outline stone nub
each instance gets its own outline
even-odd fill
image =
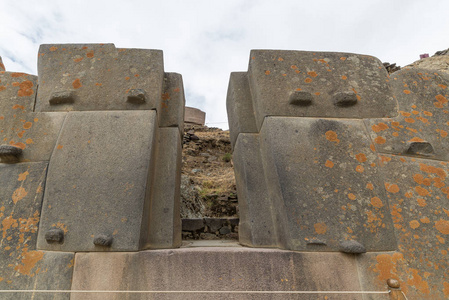
[[[19,158],[22,154],[22,149],[14,146],[8,145],[1,145],[0,148],[0,160],[3,162],[10,163],[17,162]]]
[[[49,243],[62,243],[64,239],[64,233],[62,229],[58,228],[52,228],[45,233],[45,238],[48,244]]]

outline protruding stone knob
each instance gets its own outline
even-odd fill
[[[5,163],[11,163],[18,162],[19,158],[22,154],[22,149],[14,146],[8,145],[1,145],[0,148],[0,160]]]
[[[146,94],[145,90],[141,89],[132,89],[128,92],[127,101],[127,102],[135,104],[141,104],[145,103],[146,99]]]
[[[49,101],[50,105],[69,104],[73,103],[75,100],[75,92],[73,91],[61,91],[59,92],[53,92]]]
[[[333,95],[333,99],[334,103],[335,106],[346,107],[353,106],[357,104],[358,100],[357,101],[357,96],[355,93],[351,92],[346,92],[342,93],[337,93]]]
[[[309,245],[327,245],[325,240],[317,239],[318,238],[314,238],[307,241],[308,246]]]
[[[400,284],[398,280],[391,278],[387,280],[387,285],[392,288],[400,288]]]
[[[428,156],[433,154],[434,152],[433,146],[428,142],[426,141],[414,141],[408,143],[408,147],[406,151],[406,154],[415,155],[419,155]]]
[[[113,237],[109,235],[100,234],[95,237],[93,243],[98,246],[109,247],[111,246],[113,241]]]
[[[303,91],[293,91],[290,95],[289,100],[289,104],[293,105],[302,106],[308,106],[312,104],[313,97],[312,97],[311,93]]]
[[[63,243],[64,237],[64,232],[62,229],[58,228],[52,228],[45,233],[45,238],[48,244],[56,243]]]
[[[356,254],[366,253],[366,248],[360,243],[354,240],[347,240],[349,241],[344,241],[340,242],[340,251],[345,253]]]

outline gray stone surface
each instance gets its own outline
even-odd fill
[[[266,117],[260,135],[260,146],[267,187],[277,228],[279,246],[287,249],[307,251],[307,241],[311,239],[325,240],[327,246],[322,246],[316,251],[338,251],[340,240],[356,240],[365,246],[367,251],[396,250],[396,243],[392,221],[389,211],[388,200],[378,168],[379,163],[377,155],[373,150],[362,120],[345,120],[301,118]],[[252,197],[248,201],[258,202],[257,198]]]
[[[379,152],[424,157],[441,160],[449,161],[449,128],[448,115],[449,111],[448,98],[448,93],[449,80],[440,75],[436,71],[419,69],[402,69],[401,71],[395,72],[390,80],[399,104],[399,115],[395,118],[365,120],[371,135]]]
[[[19,73],[6,72],[0,75],[0,144],[9,144],[23,149],[23,154],[20,158],[21,161],[38,161],[49,160],[54,145],[66,114],[64,113],[34,113],[33,110],[35,102],[37,83],[37,76]]]
[[[70,289],[74,253],[52,253],[36,250],[36,243],[47,168],[47,162],[34,163],[0,164],[0,180],[1,184],[0,191],[0,290],[25,289]],[[0,294],[0,299],[70,299],[60,295],[55,297],[26,294]]]
[[[39,90],[36,105],[36,111],[70,111],[75,110],[79,111],[94,110],[128,110],[159,109],[164,76],[162,50],[132,49],[118,49],[112,44],[54,44],[40,46],[38,58]],[[146,95],[144,101],[127,101],[129,92],[136,89],[143,90]],[[71,96],[61,98],[61,92]],[[67,99],[62,101],[57,99]]]
[[[149,162],[156,160],[152,157],[157,121],[155,111],[110,111],[108,112],[72,112],[68,113],[51,158],[49,167],[37,248],[44,250],[61,251],[105,251],[104,247],[96,247],[93,242],[94,237],[101,234],[114,236],[114,241],[109,251],[134,251],[140,248],[140,240],[146,232],[144,224],[148,217],[149,212],[142,209],[148,204],[151,187],[148,175],[153,171]],[[64,244],[47,244],[44,233],[52,228],[61,228],[65,233]]]
[[[164,89],[161,98],[160,108],[158,108],[159,127],[178,127],[180,131],[180,136],[182,136],[184,132],[184,116],[185,100],[182,76],[177,73],[165,73],[164,82]]]
[[[232,148],[234,148],[239,133],[254,133],[258,132],[256,124],[250,88],[249,87],[247,72],[231,72],[227,95],[227,108],[228,120],[230,131],[230,137]]]
[[[288,251],[263,249],[237,248],[225,247],[227,248],[184,248],[173,250],[157,250],[134,253],[77,253],[76,256],[72,289],[115,290],[191,291],[335,291],[341,290],[360,291],[356,261],[353,256],[337,253],[300,253]],[[193,294],[182,293],[165,295],[126,295],[126,299],[293,299],[346,299],[362,299],[361,295],[338,295],[322,294],[318,295],[266,294]],[[71,299],[105,299],[104,295],[90,295],[74,294]],[[125,299],[125,295],[109,294],[107,299]],[[386,294],[384,299],[388,299]]]
[[[393,117],[397,115],[397,103],[393,96],[386,70],[377,58],[370,56],[346,53],[269,50],[251,50],[248,76],[257,126],[259,130],[266,116],[324,117],[353,118]],[[301,91],[309,93],[313,97],[312,104],[305,106],[289,104],[290,94],[295,91]],[[353,103],[354,97],[358,102]]]
[[[233,154],[234,168],[239,205],[239,215],[240,219],[239,228],[239,241],[244,245],[254,247],[274,247],[278,244],[277,239],[277,232],[272,217],[273,213],[268,191],[260,150],[260,145],[258,135],[254,134],[243,133],[239,135]]]
[[[156,141],[156,152],[153,160],[155,164],[153,174],[154,179],[151,184],[150,191],[151,195],[150,202],[147,202],[144,211],[149,211],[149,218],[145,218],[142,227],[142,233],[141,246],[145,248],[172,248],[181,246],[181,228],[180,205],[181,158],[181,139],[178,128],[159,128]]]
[[[366,248],[360,243],[356,241],[352,240],[348,240],[344,241],[341,241],[340,244],[340,251],[344,253],[355,254],[359,254],[366,253]]]

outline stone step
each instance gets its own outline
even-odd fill
[[[156,294],[94,294],[73,294],[71,300],[84,299],[235,299],[365,299],[359,294],[298,294],[286,292],[309,291],[362,291],[361,271],[358,267],[357,256],[338,253],[304,253],[273,249],[260,249],[240,247],[190,247],[171,250],[154,250],[137,252],[81,253],[76,254],[73,278],[72,290],[109,290],[142,291],[161,291]],[[387,294],[370,295],[370,299],[389,299]],[[377,291],[388,291],[386,284],[382,289],[370,289]]]

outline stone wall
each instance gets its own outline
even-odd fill
[[[357,254],[364,289],[379,287],[389,278],[398,279],[409,297],[419,299],[442,299],[449,295],[448,259],[446,241],[449,232],[448,159],[448,76],[435,70],[406,68],[389,76],[381,62],[374,57],[347,53],[253,50],[250,55],[248,72],[232,73],[229,84],[227,103],[240,212],[240,243],[252,247],[274,247],[299,251],[336,251]]]
[[[184,108],[184,95],[181,74],[163,72],[162,50],[118,49],[112,44],[59,44],[40,46],[38,58],[38,76],[21,73],[6,72],[0,60],[0,176],[2,184],[0,191],[0,231],[1,235],[0,258],[0,289],[70,289],[75,252],[84,251],[135,251],[151,248],[173,248],[181,245],[181,224],[179,207],[181,154]],[[68,299],[69,295],[59,293],[54,299]]]

